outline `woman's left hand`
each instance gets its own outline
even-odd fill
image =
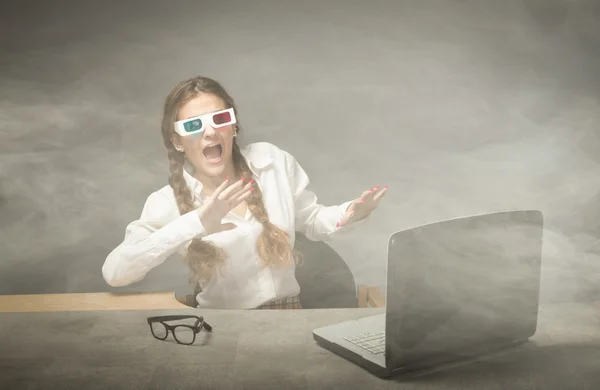
[[[361,220],[369,216],[373,210],[377,207],[380,201],[388,190],[388,185],[380,189],[378,184],[377,186],[363,192],[360,198],[351,203],[343,217],[336,226],[339,227],[343,226],[347,224]]]

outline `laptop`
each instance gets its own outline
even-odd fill
[[[437,222],[397,232],[391,235],[388,242],[387,284],[385,313],[365,317],[314,329],[313,337],[318,344],[382,378],[407,374],[412,375],[470,362],[499,351],[527,342],[536,332],[538,316],[543,226],[543,214],[537,210],[516,210],[469,216]]]

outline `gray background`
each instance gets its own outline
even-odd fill
[[[384,284],[387,236],[397,230],[447,218],[515,208],[538,208],[546,217],[542,301],[600,299],[599,231],[600,163],[600,1],[584,0],[299,1],[39,1],[4,1],[0,15],[0,294],[113,291],[101,278],[101,267],[108,253],[123,239],[125,225],[138,217],[147,195],[167,183],[168,164],[159,128],[164,97],[177,82],[199,74],[220,80],[237,101],[246,132],[243,142],[270,141],[294,154],[306,170],[323,204],[342,203],[375,184],[389,185],[391,190],[370,224],[330,245],[346,260],[359,283]],[[173,260],[128,290],[163,290],[183,268]]]

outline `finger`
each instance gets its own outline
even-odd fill
[[[367,191],[363,191],[361,194],[361,199],[363,199],[368,196],[371,192],[371,190],[365,190]]]
[[[353,205],[360,205],[365,203],[366,201],[374,199],[373,198],[373,194],[375,190],[376,189],[372,188],[371,189],[364,191],[361,195],[361,197],[354,202]]]
[[[378,202],[381,200],[388,190],[388,188],[386,185],[380,192],[376,194],[373,198],[374,201]]]
[[[229,176],[227,176],[221,185],[219,185],[212,195],[214,199],[218,198],[219,195],[226,189],[229,184]]]
[[[232,201],[236,200],[236,199],[247,191],[254,187],[255,182],[252,178],[249,182],[234,192],[229,195],[229,200]]]
[[[227,199],[227,198],[231,197],[231,194],[236,192],[238,190],[243,187],[243,180],[238,180],[222,191],[218,197],[218,199],[223,200]]]
[[[369,194],[366,197],[366,199],[373,199],[373,198],[378,191],[380,187],[381,186],[377,185],[376,186],[372,188],[369,190]]]
[[[364,191],[361,195],[361,199],[365,200],[369,200],[373,199],[374,194],[376,193],[379,188],[378,184],[377,186],[373,187],[368,190]]]
[[[231,200],[230,205],[231,209],[235,208],[237,206],[243,202],[247,200],[252,196],[254,189],[251,187],[250,189],[244,192],[239,196],[236,198]]]

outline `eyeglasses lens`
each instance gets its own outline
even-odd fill
[[[195,335],[194,330],[189,327],[185,326],[176,326],[174,329],[174,335],[177,341],[182,344],[191,344],[193,343],[195,339]]]
[[[159,339],[165,339],[167,336],[167,330],[165,326],[161,323],[159,322],[155,322],[151,324],[151,330],[154,336]]]
[[[187,132],[192,132],[199,131],[202,127],[202,121],[199,119],[194,119],[183,124],[184,130]]]
[[[223,125],[228,123],[231,122],[232,118],[230,112],[223,112],[213,116],[213,121],[215,125]]]

